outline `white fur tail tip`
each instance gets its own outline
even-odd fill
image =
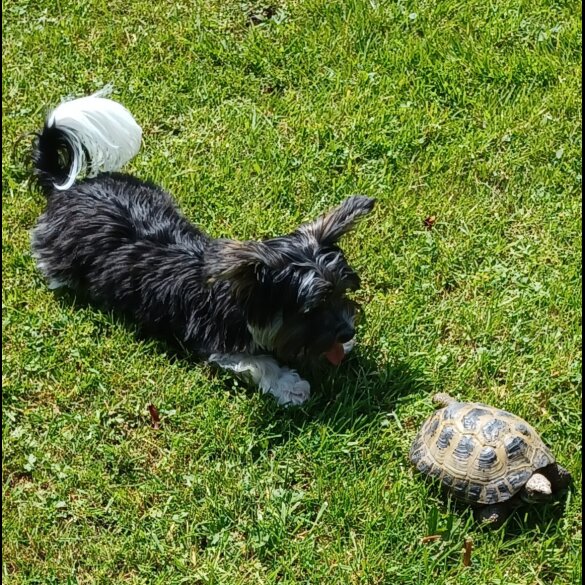
[[[71,148],[71,158],[67,176],[62,184],[53,186],[61,191],[70,188],[79,174],[85,171],[90,178],[100,172],[117,171],[138,153],[141,145],[142,130],[130,112],[118,102],[103,97],[107,89],[90,96],[63,102],[48,116],[45,127],[58,129]]]

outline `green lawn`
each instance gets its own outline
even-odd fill
[[[282,0],[278,1],[8,0],[3,3],[2,124],[3,371],[3,576],[8,584],[348,583],[433,584],[564,584],[581,583],[581,6],[577,1],[469,0]],[[283,410],[268,398],[154,341],[139,338],[131,325],[65,294],[49,292],[29,253],[29,231],[45,204],[27,180],[28,135],[62,97],[86,95],[109,83],[144,128],[144,147],[128,170],[159,183],[175,195],[187,215],[215,236],[256,238],[284,233],[358,191],[378,198],[377,210],[345,243],[346,254],[362,276],[364,313],[355,354],[338,370],[313,383],[313,398],[304,408]],[[519,512],[501,530],[486,532],[474,525],[469,510],[455,508],[411,470],[406,455],[417,428],[433,409],[430,396],[444,390],[466,400],[484,400],[517,413],[533,423],[576,478],[576,487],[563,502]],[[474,542],[471,567],[463,566],[461,550],[467,537]],[[149,403],[160,411],[160,429],[151,426]]]

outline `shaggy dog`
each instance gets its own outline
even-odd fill
[[[64,286],[87,293],[96,302],[132,317],[148,332],[175,338],[199,356],[252,380],[263,392],[272,394],[280,404],[300,404],[308,399],[311,386],[287,365],[324,357],[337,366],[353,345],[356,305],[345,294],[359,287],[359,278],[348,264],[337,241],[374,207],[374,200],[363,196],[351,197],[324,216],[286,235],[262,241],[240,241],[211,238],[182,215],[169,195],[156,185],[116,172],[140,150],[142,131],[132,116],[122,105],[99,94],[64,102],[51,112],[33,147],[34,173],[47,198],[47,206],[32,232],[32,250],[38,265],[52,289]]]

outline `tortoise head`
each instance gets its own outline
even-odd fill
[[[520,492],[520,496],[523,501],[527,503],[539,503],[544,502],[550,499],[552,495],[552,487],[550,482],[542,473],[534,473],[526,483]]]
[[[568,488],[572,482],[572,478],[570,472],[556,463],[552,463],[532,475],[520,492],[520,496],[523,501],[529,503],[541,503],[550,500],[553,495]]]

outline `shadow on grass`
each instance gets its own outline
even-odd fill
[[[429,497],[429,518],[428,535],[437,535],[446,540],[450,539],[451,528],[455,523],[455,519],[460,519],[465,525],[465,533],[487,534],[498,530],[503,540],[512,541],[517,538],[524,537],[528,533],[532,533],[539,538],[557,534],[555,526],[564,517],[575,487],[573,480],[568,487],[556,492],[549,501],[539,504],[529,504],[521,501],[518,496],[511,501],[506,519],[496,524],[482,523],[476,519],[476,513],[481,510],[481,506],[474,506],[453,497],[448,491],[438,480],[417,475],[417,480],[425,482]],[[441,523],[437,520],[442,517]]]
[[[338,422],[339,430],[364,416],[374,416],[394,410],[396,402],[412,393],[428,390],[422,376],[410,367],[405,360],[385,363],[359,344],[338,368],[324,362],[310,367],[299,367],[299,373],[312,384],[311,399],[300,407],[285,408],[278,406],[272,396],[267,395],[258,413],[257,423],[261,425],[279,420],[286,424],[301,425],[305,421],[325,420]],[[67,289],[57,289],[54,294],[58,303],[69,308],[98,310],[111,324],[120,324],[133,333],[138,341],[147,341],[149,345],[144,351],[159,351],[167,355],[172,362],[182,364],[185,368],[208,367],[212,376],[218,380],[226,380],[226,390],[244,392],[251,397],[260,391],[253,385],[242,383],[237,390],[229,390],[232,386],[229,382],[233,375],[206,363],[205,359],[192,353],[179,342],[161,338],[147,331],[141,330],[133,320],[113,311],[101,308],[84,295],[75,293]]]
[[[268,396],[265,402],[265,415],[259,419],[258,424],[262,424],[262,420],[279,420],[288,426],[300,426],[317,421],[325,422],[336,431],[342,432],[345,428],[350,428],[358,419],[382,417],[395,410],[397,402],[411,394],[426,389],[425,381],[419,373],[411,368],[404,359],[385,363],[368,354],[367,349],[358,345],[341,366],[334,368],[326,363],[309,369],[300,368],[300,372],[311,384],[311,398],[306,404],[299,407],[285,408],[275,406],[274,401]]]
[[[285,408],[278,406],[269,394],[255,407],[248,423],[258,428],[258,433],[269,427],[271,438],[264,445],[263,452],[282,445],[302,433],[306,426],[323,423],[334,433],[339,433],[380,420],[395,410],[397,405],[412,394],[431,393],[431,389],[420,372],[409,365],[406,359],[384,362],[370,353],[371,349],[358,345],[341,366],[334,368],[326,364],[306,370],[301,370],[301,374],[310,381],[312,389],[311,399],[302,407]],[[512,540],[532,531],[538,531],[545,535],[549,528],[564,517],[568,496],[575,488],[571,487],[545,505],[521,505],[512,511],[507,521],[500,527],[506,540]],[[179,364],[186,369],[203,366],[205,361],[190,353],[179,344],[155,337],[139,330],[135,322],[109,310],[103,313],[111,323],[121,324],[135,334],[137,340],[148,341],[146,352],[160,352],[168,356],[170,362]],[[218,368],[207,366],[213,378],[220,383],[225,382],[226,391],[254,396],[260,391],[252,385],[239,385],[236,390],[230,382],[232,375]],[[471,506],[442,494],[440,507],[445,515],[454,515],[464,519],[472,514]],[[94,303],[67,290],[58,290],[54,296],[63,306],[96,309]],[[472,522],[475,529],[489,532],[493,527]],[[429,490],[441,491],[437,485],[428,485]]]
[[[565,516],[569,501],[573,494],[575,489],[574,485],[555,495],[553,500],[545,504],[535,505],[523,504],[513,511],[503,528],[506,539],[512,539],[523,536],[528,532],[537,531],[545,535],[549,526],[553,526],[562,520]]]
[[[537,505],[533,504],[519,503],[511,510],[507,519],[499,525],[482,524],[474,519],[474,509],[470,505],[450,498],[445,494],[441,494],[441,499],[444,503],[441,507],[444,514],[451,514],[463,518],[469,517],[472,527],[478,531],[488,533],[498,530],[502,532],[504,540],[511,540],[524,536],[529,532],[534,532],[546,535],[549,527],[557,524],[565,516],[570,494],[575,490],[572,486],[555,495],[549,502]]]

